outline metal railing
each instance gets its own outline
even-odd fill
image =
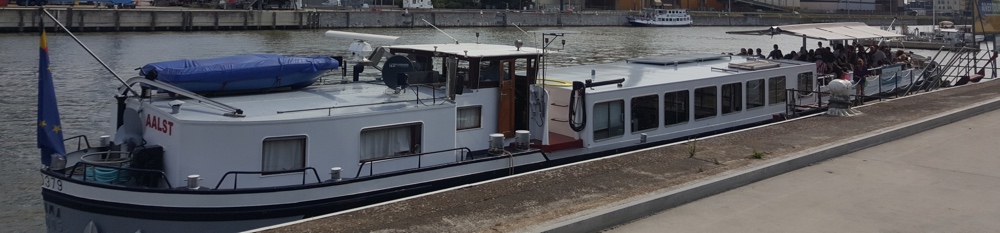
[[[375,162],[391,160],[414,157],[417,157],[417,168],[422,167],[422,159],[423,155],[433,154],[452,151],[461,151],[461,153],[456,153],[456,157],[455,162],[459,162],[464,160],[466,154],[471,153],[471,149],[467,147],[462,147],[460,148],[456,148],[444,150],[414,154],[394,157],[382,158],[377,159],[365,160],[360,161],[359,168],[355,177],[360,177],[361,172],[366,163],[369,165],[369,176],[374,175],[373,170]]]
[[[91,148],[89,141],[86,136],[87,135],[77,135],[79,136],[75,136],[64,139],[64,143],[68,141],[73,139],[77,139],[77,151],[81,150],[81,147],[82,143],[85,143],[87,147],[85,148]]]
[[[70,174],[69,173],[68,178],[72,179],[76,174],[77,168],[82,164],[85,174],[86,172],[87,167],[114,169],[117,177],[122,175],[118,172],[125,171],[132,173],[146,173],[158,176],[160,180],[164,181],[168,189],[173,189],[172,185],[166,177],[164,172],[159,170],[141,169],[124,167],[120,167],[96,164],[84,162],[78,162],[69,170]],[[82,181],[88,181],[86,173]],[[129,176],[135,176],[130,174]],[[97,181],[95,177],[95,182]]]
[[[218,190],[222,183],[227,179],[230,174],[232,174],[234,178],[233,185],[233,189],[237,189],[238,179],[239,174],[248,174],[269,175],[273,175],[295,173],[302,173],[302,185],[305,185],[306,179],[306,171],[310,170],[314,173],[317,183],[322,183],[315,169],[311,167],[306,167],[304,168],[296,169],[280,171],[232,171],[226,172],[222,178],[218,182],[214,189]]]
[[[201,103],[205,103],[207,105],[221,110],[226,111],[222,116],[235,117],[244,117],[242,110],[197,94],[167,83],[162,82],[155,80],[150,80],[143,77],[134,77],[124,82],[126,84],[119,89],[126,89],[131,90],[131,86],[135,84],[139,84],[151,86],[179,95],[195,100]]]
[[[823,96],[831,93],[827,91],[808,90],[786,89],[786,95],[791,96],[797,93],[809,93],[804,96],[815,95],[816,97],[816,105],[806,105],[797,98],[786,98],[786,116],[797,116],[798,111],[795,109],[802,108],[806,108],[814,110],[824,108]],[[865,99],[876,99],[880,102],[884,100],[885,96],[874,96],[850,94],[848,98],[852,99],[855,106],[863,105]]]

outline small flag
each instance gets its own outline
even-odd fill
[[[43,165],[50,166],[52,155],[66,156],[65,147],[64,148],[62,130],[58,110],[52,75],[49,69],[49,60],[46,34],[43,25],[41,26],[39,68],[38,112],[37,123],[37,142],[38,146],[41,150],[41,160]]]

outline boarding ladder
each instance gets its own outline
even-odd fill
[[[942,80],[947,84],[954,86],[964,85],[970,82],[976,82],[981,79],[987,78],[991,79],[996,78],[996,65],[995,61],[996,57],[996,52],[990,51],[982,51],[972,48],[963,48],[956,52],[946,53],[940,61],[942,62]],[[991,68],[990,72],[986,72],[987,68]]]

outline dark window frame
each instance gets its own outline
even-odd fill
[[[694,120],[701,120],[718,116],[719,114],[719,104],[718,100],[719,96],[719,88],[716,86],[708,86],[704,87],[695,88],[693,102],[692,106],[694,107]],[[711,107],[706,107],[708,103],[711,103]],[[704,114],[709,112],[713,112],[710,114]],[[712,96],[705,96],[708,94]],[[712,90],[709,92],[708,90]]]
[[[688,123],[691,119],[691,105],[690,90],[677,90],[679,91],[666,92],[664,95],[664,126],[666,127]],[[675,114],[669,114],[666,112],[677,108],[681,109],[683,114],[679,114],[680,112],[672,111],[670,112]],[[671,119],[667,119],[672,115],[675,116],[674,122],[671,123]],[[674,98],[667,98],[669,97],[676,97]]]
[[[633,127],[632,129],[632,133],[636,133],[645,131],[654,130],[659,128],[660,98],[658,94],[649,94],[651,95],[637,96],[630,99],[630,119],[636,119],[631,121]],[[652,109],[649,109],[650,106],[638,106],[637,103],[652,103]],[[643,98],[648,98],[645,100],[640,100]],[[647,99],[652,97],[652,100]],[[650,116],[648,117],[642,117],[644,116]]]

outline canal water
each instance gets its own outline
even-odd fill
[[[36,147],[35,130],[39,42],[37,34],[0,34],[0,232],[45,232],[45,216],[40,195],[39,151]],[[78,37],[124,79],[137,76],[136,68],[151,62],[189,58],[204,58],[255,53],[275,53],[287,55],[349,55],[345,48],[353,41],[323,37],[324,30],[300,30],[294,31],[145,32],[115,33],[82,33]],[[760,29],[764,28],[725,27],[645,28],[619,27],[583,27],[579,28],[524,28],[524,30],[559,29],[581,32],[558,39],[548,47],[557,51],[548,58],[549,67],[613,62],[635,57],[673,54],[738,52],[740,48],[761,48],[766,53],[777,43],[785,53],[802,45],[801,38],[786,36],[761,36],[727,35],[724,31]],[[49,33],[50,69],[53,75],[65,137],[87,134],[95,145],[97,136],[110,134],[114,107],[112,97],[119,82],[65,33]],[[442,30],[462,43],[488,43],[513,44],[515,40],[524,40],[527,47],[538,47],[538,38],[530,36],[517,28],[446,28]],[[349,29],[345,31],[401,36],[396,44],[427,43],[455,43],[448,36],[432,28],[393,29]],[[806,42],[811,50],[816,47],[816,41],[810,40]],[[76,149],[76,143],[67,145],[67,150]]]

